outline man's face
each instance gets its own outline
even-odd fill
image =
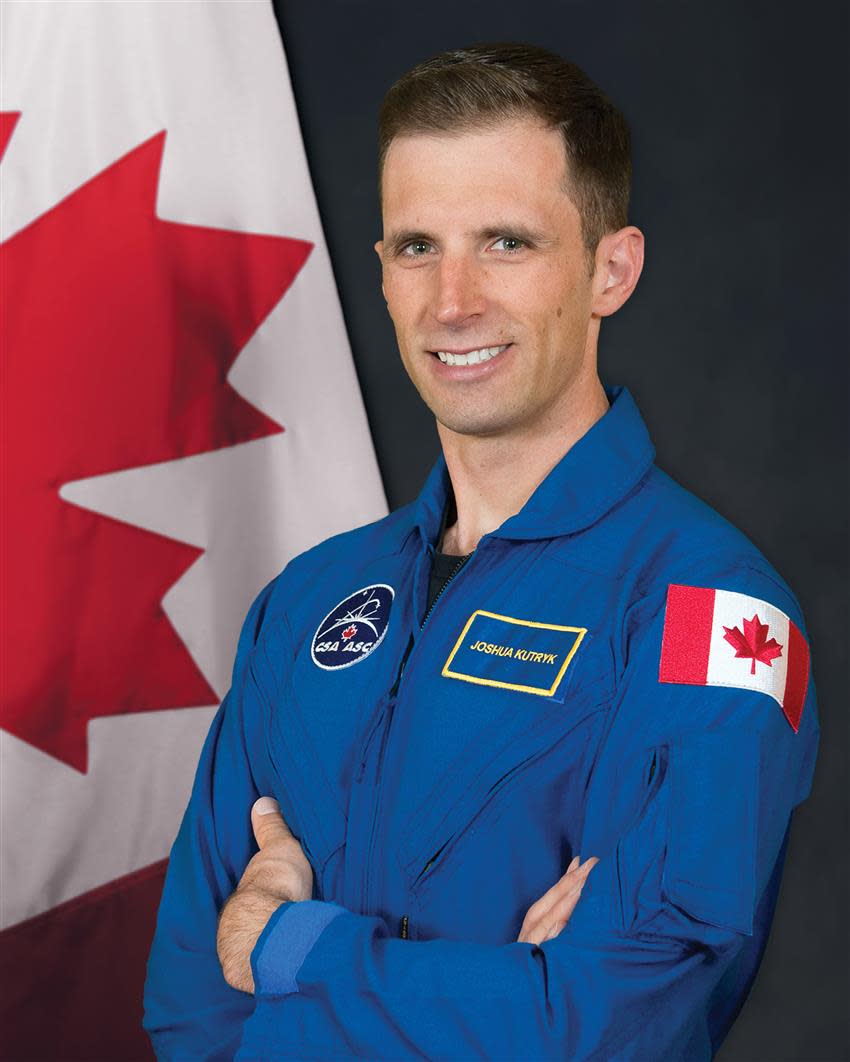
[[[392,142],[386,157],[382,183],[384,239],[375,247],[382,259],[384,291],[405,367],[421,396],[441,424],[459,434],[483,436],[533,434],[566,415],[596,379],[595,340],[598,324],[591,315],[592,289],[578,212],[565,190],[566,158],[561,134],[529,120],[509,120],[489,129],[464,131],[456,135],[401,136]]]

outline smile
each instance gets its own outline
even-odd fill
[[[505,344],[500,346],[486,347],[470,351],[462,354],[440,351],[435,352],[441,361],[449,365],[456,365],[461,366],[478,364],[493,359],[503,352],[511,344]]]

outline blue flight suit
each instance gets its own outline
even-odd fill
[[[771,603],[805,630],[792,593],[748,540],[653,465],[654,449],[628,391],[612,389],[610,409],[562,459],[519,512],[487,536],[437,599],[423,625],[431,560],[450,484],[441,458],[416,501],[374,524],[334,537],[295,559],[253,604],[240,638],[232,687],[211,727],[181,830],[173,848],[148,973],[145,1021],[160,1059],[707,1059],[717,1049],[743,1002],[762,954],[776,899],[792,810],[810,790],[819,730],[811,680],[796,733],[773,698],[753,689],[659,682],[659,659],[668,584],[731,590]],[[273,794],[315,870],[314,899],[281,905],[252,953],[256,998],[230,989],[221,977],[215,945],[217,915],[256,850],[248,817],[253,800]],[[578,855],[600,857],[567,928],[541,946],[515,942],[525,913]]]

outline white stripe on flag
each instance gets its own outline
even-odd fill
[[[772,697],[782,706],[784,698],[787,678],[789,635],[789,618],[779,609],[759,599],[735,592],[716,590],[715,597],[712,630],[706,682],[710,685],[724,685],[761,691]],[[774,638],[781,647],[781,653],[767,662],[749,657],[737,657],[734,646],[726,639],[727,628],[745,633],[744,622],[754,618],[768,628],[764,635],[767,642]]]

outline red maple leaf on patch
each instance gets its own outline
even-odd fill
[[[342,637],[344,640],[348,640],[352,638],[357,632],[357,627],[353,625],[349,625],[342,633]]]
[[[4,486],[2,558],[3,728],[82,772],[87,769],[87,722],[94,717],[216,703],[217,698],[160,605],[165,592],[199,557],[202,550],[62,501],[58,492],[67,482],[227,447],[284,430],[239,396],[225,379],[236,356],[289,287],[313,248],[299,240],[180,224],[158,219],[155,209],[165,132],[148,139],[2,244],[3,391],[2,472]],[[0,141],[8,140],[18,115],[6,115],[0,125]]]
[[[773,638],[767,640],[769,625],[761,623],[756,613],[750,620],[743,618],[743,632],[737,627],[729,628],[724,626],[724,639],[736,649],[735,656],[739,658],[752,658],[751,675],[756,673],[756,660],[772,667],[772,659],[781,656],[782,646]]]

